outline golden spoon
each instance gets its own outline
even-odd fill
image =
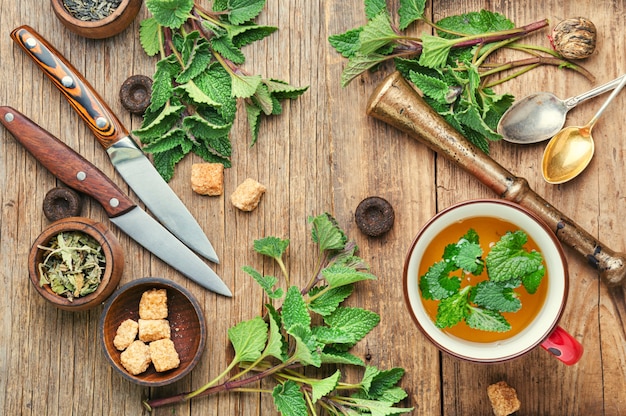
[[[601,115],[611,102],[626,84],[626,77],[623,77],[620,83],[590,121],[584,127],[577,126],[567,127],[563,129],[554,136],[547,145],[543,155],[542,164],[542,173],[544,178],[548,183],[555,184],[563,183],[572,179],[579,175],[589,165],[594,153],[594,143],[591,131]]]

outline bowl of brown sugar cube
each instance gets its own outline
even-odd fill
[[[143,386],[156,387],[170,384],[181,379],[191,372],[201,358],[206,342],[206,327],[204,315],[197,301],[187,289],[168,279],[147,277],[129,282],[118,289],[107,301],[100,319],[99,334],[105,356],[112,367],[126,379]]]

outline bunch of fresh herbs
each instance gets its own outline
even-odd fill
[[[71,301],[77,298],[94,292],[100,284],[106,261],[101,245],[92,237],[79,231],[69,231],[60,233],[53,237],[47,246],[39,245],[38,248],[44,251],[45,258],[38,266],[40,278],[40,286],[49,285],[52,291],[57,294],[66,297]]]
[[[405,372],[401,367],[384,370],[365,365],[363,361],[349,351],[379,323],[380,317],[374,312],[356,307],[342,306],[343,302],[351,295],[356,282],[376,279],[362,259],[356,256],[357,245],[349,241],[332,216],[324,214],[308,219],[312,225],[312,238],[318,247],[317,257],[319,261],[308,282],[302,289],[289,285],[289,277],[282,258],[290,241],[271,236],[254,242],[254,251],[276,260],[289,287],[285,290],[277,285],[279,278],[267,276],[248,266],[243,269],[263,288],[268,300],[266,314],[240,323],[229,329],[228,336],[234,350],[234,359],[218,377],[195,391],[167,398],[147,400],[143,403],[148,410],[166,405],[181,402],[192,398],[226,391],[247,392],[269,392],[265,390],[244,387],[263,379],[272,378],[276,384],[271,393],[276,409],[284,416],[317,415],[320,408],[330,415],[393,415],[411,412],[413,408],[400,408],[395,405],[408,396],[397,384]],[[336,364],[363,367],[362,380],[355,384],[341,382],[342,375]],[[305,370],[310,367],[323,368],[332,376],[317,378],[306,374]],[[240,368],[236,374],[231,374],[234,368]]]
[[[475,230],[471,229],[456,242],[445,247],[442,260],[432,265],[424,275],[420,277],[419,286],[423,299],[439,301],[435,324],[441,328],[451,327],[464,320],[469,327],[487,331],[505,332],[512,328],[501,312],[518,312],[522,306],[515,289],[523,286],[529,294],[535,294],[545,274],[542,254],[534,250],[528,252],[524,247],[528,240],[526,233],[521,230],[506,233],[491,248],[484,260],[483,251],[479,243],[479,237]],[[458,271],[477,276],[483,273],[486,265],[488,277],[474,286],[470,285],[461,288],[461,277],[453,274]]]
[[[226,168],[231,166],[232,145],[229,136],[237,111],[237,100],[243,100],[252,137],[251,146],[257,141],[262,116],[279,115],[282,111],[281,100],[298,98],[309,87],[295,87],[283,81],[247,73],[242,66],[246,60],[241,48],[275,33],[277,27],[254,24],[254,20],[264,8],[266,0],[213,0],[211,9],[205,8],[193,0],[147,0],[146,5],[152,16],[140,22],[140,38],[142,47],[149,56],[159,55],[154,76],[150,105],[144,115],[142,127],[134,132],[144,145],[143,150],[152,154],[156,169],[168,182],[173,176],[176,164],[191,152],[210,162],[222,163]]]
[[[383,0],[364,0],[367,24],[329,37],[330,44],[349,61],[342,74],[342,85],[345,86],[365,71],[376,69],[384,62],[393,61],[397,70],[420,89],[426,101],[455,128],[485,153],[489,153],[489,142],[502,139],[496,130],[498,121],[515,100],[511,94],[496,94],[492,87],[518,76],[541,65],[552,65],[575,70],[593,81],[593,76],[584,69],[564,59],[551,48],[531,45],[524,45],[517,42],[523,37],[549,25],[546,19],[519,28],[503,15],[483,10],[445,18],[435,23],[428,20],[424,15],[426,0],[400,0],[397,14],[392,14]],[[488,60],[494,53],[505,48],[526,52],[531,57],[508,62],[499,63]],[[402,33],[413,24],[425,24],[430,29],[435,29],[435,35],[425,33],[418,38]],[[497,75],[510,70],[517,72],[493,79]]]

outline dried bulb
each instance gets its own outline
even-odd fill
[[[561,54],[565,59],[583,59],[589,57],[595,51],[597,34],[595,25],[589,20],[583,17],[577,17],[564,20],[560,22],[553,28],[552,35],[552,42],[555,50]]]

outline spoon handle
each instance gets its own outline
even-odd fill
[[[626,74],[625,74],[605,84],[599,86],[586,92],[576,96],[567,99],[563,102],[569,112],[570,110],[582,102],[595,97],[611,90],[617,87],[622,80],[622,79],[626,78]]]
[[[617,87],[613,91],[611,94],[592,118],[589,123],[590,126],[593,126],[597,121],[601,115],[611,102],[619,93],[623,88],[626,84],[626,76],[622,76],[621,81]]]
[[[395,72],[384,80],[373,93],[367,107],[368,114],[395,127],[451,160],[471,174],[502,198],[520,204],[536,214],[548,225],[562,243],[572,248],[586,259],[595,268],[599,271],[602,279],[610,286],[622,284],[626,278],[626,254],[615,252],[596,239],[533,191],[526,180],[515,176],[475,146],[449,124],[425,102],[405,80],[399,72]]]

